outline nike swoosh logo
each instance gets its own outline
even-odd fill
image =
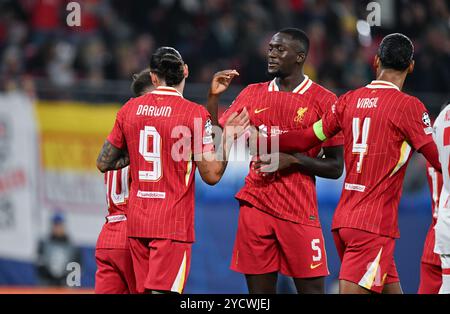
[[[255,109],[254,112],[256,114],[260,113],[270,108],[271,107],[266,107],[268,108],[259,109]]]
[[[314,269],[322,265],[324,263],[321,263],[314,265],[315,264],[311,264],[310,267],[312,269]]]

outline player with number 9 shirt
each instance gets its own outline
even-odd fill
[[[377,72],[377,79],[364,87],[349,92],[340,97],[335,106],[310,128],[281,134],[279,138],[280,151],[304,151],[319,144],[342,130],[344,135],[346,176],[341,197],[333,218],[332,228],[336,246],[342,262],[340,273],[340,293],[402,293],[393,255],[395,243],[395,238],[399,238],[398,221],[398,208],[406,166],[414,149],[422,153],[434,168],[441,171],[436,146],[433,142],[431,123],[425,106],[416,98],[401,92],[407,74],[412,72],[414,66],[412,42],[406,36],[397,33],[386,36],[381,43],[374,61]]]
[[[129,100],[118,113],[114,127],[104,144],[97,161],[97,166],[102,172],[122,168],[130,163],[131,183],[127,219],[127,228],[138,293],[182,292],[188,277],[191,255],[191,247],[194,240],[194,191],[195,169],[198,168],[202,179],[209,184],[216,184],[224,173],[227,163],[227,157],[234,138],[248,126],[248,118],[246,110],[227,119],[227,126],[236,125],[240,127],[237,134],[224,132],[221,143],[217,149],[225,158],[219,158],[213,144],[211,120],[208,113],[204,107],[185,99],[182,94],[188,74],[188,68],[178,51],[170,47],[161,47],[155,51],[150,60],[150,74],[155,90],[143,96]],[[229,81],[235,75],[233,71],[229,71]]]

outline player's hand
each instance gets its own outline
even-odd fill
[[[248,112],[245,107],[240,113],[234,112],[229,116],[224,126],[224,131],[226,139],[232,139],[233,141],[241,136],[248,131],[250,125],[250,121]]]
[[[229,86],[231,82],[235,76],[239,76],[239,73],[235,70],[226,70],[215,73],[212,80],[209,92],[210,95],[219,95],[223,93]]]
[[[281,153],[274,153],[260,156],[253,164],[253,169],[259,174],[274,172],[286,169],[298,164],[298,159],[292,155],[279,152]]]

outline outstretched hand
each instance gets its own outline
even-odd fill
[[[212,80],[209,93],[211,95],[219,95],[223,93],[229,86],[231,82],[235,76],[239,76],[239,73],[235,70],[226,70],[215,73]]]
[[[240,113],[234,112],[229,116],[224,126],[224,131],[227,138],[232,137],[233,140],[237,139],[245,133],[246,133],[250,125],[250,121],[248,112],[245,107]]]

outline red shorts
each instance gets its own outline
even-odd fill
[[[421,262],[420,282],[418,292],[418,294],[438,294],[442,283],[442,270],[441,266],[425,263]]]
[[[395,239],[368,232],[361,230],[349,228],[341,228],[333,231],[333,235],[336,247],[341,260],[341,266],[339,279],[349,281],[374,292],[381,293],[385,284],[400,282],[394,260]]]
[[[136,289],[135,278],[130,251],[127,249],[96,249],[95,255],[96,259],[97,269],[95,277],[95,293],[100,294],[123,294],[136,293]]]
[[[309,278],[325,276],[329,274],[323,236],[321,228],[299,224],[277,218],[253,207],[241,204],[239,218],[237,234],[234,247],[231,265],[231,270],[246,274],[263,274],[277,272],[295,278]]]
[[[152,290],[159,291],[170,291],[180,293],[183,291],[189,272],[191,260],[191,251],[192,243],[182,242],[166,239],[133,238],[129,238],[129,245],[132,256],[136,279],[137,293],[144,293]]]

